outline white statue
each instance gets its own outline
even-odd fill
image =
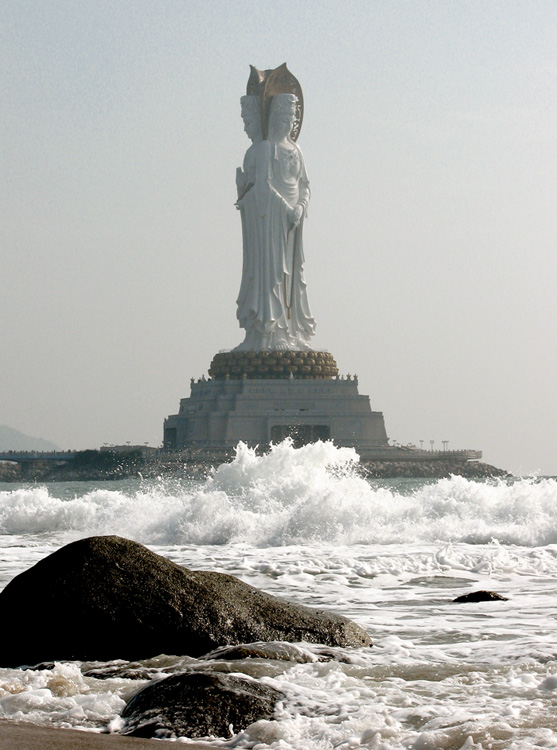
[[[292,137],[295,128],[300,126],[300,119],[296,119],[297,96],[291,93],[279,93],[271,97],[267,120],[261,117],[262,98],[253,94],[242,97],[242,115],[246,132],[253,142],[245,155],[243,169],[237,169],[238,206],[242,215],[243,245],[243,268],[237,315],[240,326],[246,330],[245,339],[236,350],[308,350],[316,326],[309,308],[303,273],[303,255],[302,230],[310,195],[309,184],[302,154]],[[262,123],[267,125],[268,137],[264,141]]]

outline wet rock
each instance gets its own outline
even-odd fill
[[[101,680],[107,680],[116,678],[143,681],[152,679],[157,674],[155,670],[145,668],[143,669],[135,667],[130,668],[113,666],[106,666],[87,670],[83,672],[83,677],[92,677]]]
[[[336,649],[314,644],[311,648],[304,648],[294,644],[283,642],[258,642],[249,644],[242,644],[238,646],[226,646],[215,650],[203,656],[202,661],[230,661],[252,659],[256,659],[280,661],[290,661],[298,663],[310,663],[336,661],[344,663],[351,663],[350,655],[346,653],[344,649]]]
[[[73,542],[50,555],[11,581],[0,595],[3,635],[0,645],[0,666],[30,665],[49,660],[110,661],[115,659],[138,660],[161,654],[200,656],[221,646],[263,641],[305,641],[329,646],[360,647],[372,645],[365,630],[344,617],[284,601],[260,591],[231,576],[220,573],[188,570],[152,552],[140,544],[115,536],[99,536]]]
[[[264,659],[282,661],[290,661],[298,663],[312,663],[320,660],[317,656],[306,650],[292,644],[281,642],[256,642],[258,643],[244,644],[236,646],[225,646],[215,650],[205,655],[203,659],[209,661],[214,661],[223,660],[230,661],[250,659]]]
[[[453,603],[472,603],[486,601],[508,601],[508,598],[491,591],[481,590],[459,596],[453,600]]]
[[[283,698],[283,694],[269,686],[248,678],[229,674],[193,672],[171,676],[165,679],[152,682],[130,699],[122,713],[125,723],[121,733],[144,738],[184,737],[195,738],[211,736],[228,737],[260,719],[272,719],[276,703]]]

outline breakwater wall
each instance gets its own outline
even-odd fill
[[[104,481],[136,477],[152,478],[163,475],[202,479],[206,477],[212,468],[233,459],[234,451],[220,451],[194,450],[170,451],[151,449],[130,448],[129,450],[94,450],[66,453],[57,460],[51,455],[43,458],[40,454],[26,455],[18,460],[13,454],[7,459],[0,459],[0,482]],[[390,454],[384,450],[376,457],[362,457],[359,468],[364,475],[373,478],[441,478],[457,475],[473,478],[503,477],[509,476],[508,472],[469,457],[466,451],[443,452],[407,451],[401,452],[394,448]]]

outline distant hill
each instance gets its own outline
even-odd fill
[[[50,441],[40,438],[30,437],[14,429],[4,425],[0,425],[0,451],[19,450],[44,451],[59,450],[58,446]]]

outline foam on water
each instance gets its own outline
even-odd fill
[[[554,592],[557,573],[557,483],[552,479],[479,482],[456,477],[438,481],[369,482],[358,474],[355,453],[322,443],[296,450],[285,442],[263,458],[241,445],[233,463],[218,467],[207,481],[128,481],[6,488],[0,495],[0,586],[68,540],[93,534],[119,534],[149,545],[157,552],[193,569],[221,570],[279,596],[344,614],[366,628],[375,643],[373,649],[328,649],[337,657],[327,663],[311,657],[313,646],[299,645],[310,656],[297,662],[257,659],[213,662],[162,655],[101,676],[88,665],[66,663],[35,671],[0,669],[0,718],[116,732],[121,725],[120,713],[126,699],[145,682],[128,678],[133,671],[157,675],[185,669],[212,668],[249,674],[280,689],[286,698],[277,708],[277,721],[258,721],[220,745],[232,748],[286,750],[531,750],[532,746],[557,749],[557,623]],[[509,600],[457,606],[453,597],[478,589],[491,589]],[[37,611],[37,630],[42,618],[56,615]]]
[[[557,543],[557,482],[553,479],[527,479],[480,482],[455,476],[437,481],[408,483],[397,488],[365,479],[357,472],[357,456],[353,450],[336,448],[330,443],[319,443],[296,449],[286,440],[264,456],[257,456],[254,451],[240,444],[234,462],[219,466],[205,482],[128,482],[127,487],[114,489],[115,483],[88,491],[75,489],[71,497],[57,498],[48,487],[33,486],[0,492],[0,532],[7,535],[71,532],[78,535],[115,533],[149,544],[223,544],[243,542],[261,546],[276,546],[316,542],[340,544],[380,544],[448,541],[481,544],[496,538],[502,543],[537,546]]]
[[[165,657],[159,676],[171,673],[175,668],[229,670],[255,676],[281,691],[285,698],[277,707],[274,721],[261,720],[252,724],[229,740],[217,742],[228,747],[263,750],[327,750],[363,747],[373,750],[461,750],[465,748],[508,750],[529,750],[533,747],[557,748],[557,721],[554,717],[556,677],[546,667],[526,662],[500,665],[492,669],[485,665],[459,664],[452,660],[430,661],[430,655],[404,663],[404,652],[417,652],[420,647],[392,636],[386,639],[380,654],[368,650],[361,655],[346,652],[344,661],[314,662],[295,664],[249,660],[211,664],[192,660],[182,666],[178,658]],[[115,675],[101,680],[91,676],[90,665],[61,664],[39,671],[0,670],[0,715],[13,721],[29,721],[60,726],[118,731],[123,724],[119,716],[125,701],[146,682]]]

